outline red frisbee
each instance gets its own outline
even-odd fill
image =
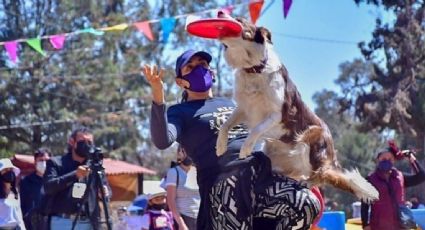
[[[232,19],[224,18],[215,18],[211,19],[202,19],[194,21],[188,24],[186,30],[191,34],[195,36],[206,38],[211,38],[213,39],[223,37],[235,37],[239,36],[242,30],[242,25],[237,21]]]

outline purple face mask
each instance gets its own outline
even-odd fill
[[[393,165],[391,161],[389,160],[383,160],[379,162],[378,165],[378,169],[384,172],[387,172],[392,169]]]
[[[190,83],[190,86],[186,89],[188,89],[195,92],[204,92],[210,89],[212,85],[213,81],[213,78],[210,70],[204,67],[205,66],[198,65],[188,74],[187,74],[179,78],[186,80]]]

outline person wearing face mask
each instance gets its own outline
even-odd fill
[[[46,169],[46,162],[49,158],[50,154],[49,150],[45,148],[41,148],[34,152],[33,157],[34,155],[35,171],[27,176],[20,182],[20,187],[21,207],[24,218],[25,225],[28,230],[34,229],[31,223],[32,216],[37,212],[42,195],[43,176]]]
[[[177,163],[178,165],[168,170],[165,183],[167,194],[167,203],[170,210],[173,214],[174,218],[178,225],[178,230],[196,230],[196,220],[198,215],[200,204],[199,188],[196,179],[196,169],[191,158],[186,154],[183,148],[179,145],[177,153]]]
[[[18,192],[16,188],[16,178],[20,171],[17,167],[15,167],[9,159],[0,159],[0,229],[11,230],[26,230],[25,225],[23,221]]]
[[[363,229],[368,230],[397,230],[402,229],[399,219],[399,206],[403,206],[405,203],[405,188],[408,187],[415,186],[425,181],[425,172],[423,168],[416,159],[414,154],[404,154],[395,147],[390,145],[391,146],[378,151],[376,157],[376,168],[374,172],[367,177],[368,181],[379,191],[379,199],[370,205],[362,202],[361,209],[361,217]],[[400,160],[403,159],[408,159],[414,173],[410,174],[403,173],[394,166],[396,160]],[[370,211],[370,216],[369,213],[369,207]]]
[[[167,210],[166,197],[167,197],[166,192],[161,191],[148,195],[148,205],[144,214],[141,218],[140,225],[138,229],[145,230],[175,230],[174,225],[173,214]]]
[[[47,161],[47,165],[43,180],[44,182],[44,190],[47,198],[46,205],[43,209],[50,216],[51,220],[50,226],[51,230],[72,229],[73,221],[77,218],[75,229],[83,230],[88,229],[100,229],[99,221],[100,217],[99,205],[97,200],[98,192],[95,183],[88,184],[88,177],[91,172],[90,168],[86,165],[88,158],[89,150],[94,147],[94,137],[91,131],[85,127],[81,127],[74,130],[68,140],[68,154],[53,157]],[[110,195],[109,187],[106,180],[103,181],[105,194]],[[87,198],[83,200],[83,196],[87,191]]]
[[[243,125],[239,125],[230,130],[227,152],[219,158],[216,154],[216,144],[219,128],[230,116],[235,108],[234,102],[229,98],[214,97],[212,89],[214,79],[214,75],[209,65],[212,60],[211,54],[201,51],[187,50],[177,58],[175,69],[175,82],[183,91],[181,103],[173,105],[166,109],[164,94],[163,70],[159,70],[156,66],[145,65],[142,69],[143,75],[151,86],[153,98],[150,123],[151,139],[157,148],[164,149],[169,147],[175,142],[179,143],[196,166],[197,172],[197,180],[201,200],[197,220],[197,229],[203,230],[216,229],[245,229],[249,230],[257,228],[264,229],[309,229],[320,210],[320,203],[316,196],[304,185],[292,179],[272,173],[269,159],[261,151],[261,144],[255,146],[255,152],[250,156],[244,159],[238,159],[240,149],[248,134],[248,130]]]

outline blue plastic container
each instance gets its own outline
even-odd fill
[[[318,224],[318,226],[324,230],[345,230],[345,213],[341,211],[330,211],[328,212],[324,212],[323,215]]]
[[[421,228],[421,229],[425,229],[425,209],[412,209],[413,215],[416,222]]]

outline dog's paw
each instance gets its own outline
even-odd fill
[[[225,138],[220,138],[221,135],[220,134],[218,140],[217,138],[216,149],[216,155],[219,156],[223,155],[226,152],[227,148],[227,140],[226,136]]]
[[[253,145],[249,144],[246,141],[242,146],[240,150],[239,157],[241,159],[248,157],[252,153],[253,149]]]
[[[352,188],[355,194],[359,199],[368,204],[374,201],[379,199],[379,193],[374,186],[361,176],[357,169],[355,169],[351,171],[346,171],[344,174],[348,177],[351,183]]]

